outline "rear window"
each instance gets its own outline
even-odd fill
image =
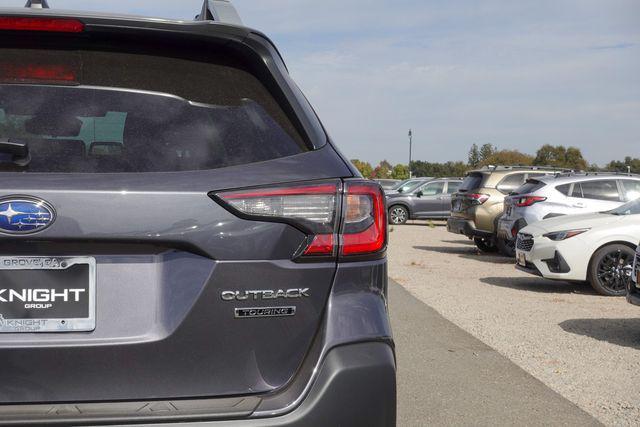
[[[517,188],[514,192],[516,194],[527,194],[535,192],[546,186],[545,183],[538,180],[533,179],[529,179],[526,183]]]
[[[519,187],[524,184],[526,175],[525,173],[518,173],[516,174],[512,174],[505,177],[500,182],[496,187],[499,191],[505,194],[508,194],[514,191]]]
[[[169,52],[164,56],[142,52],[58,51],[52,50],[0,48],[0,171],[87,173],[187,171],[211,169],[275,159],[308,151],[307,145],[284,110],[263,84],[240,61],[220,52],[207,52],[196,59]],[[28,146],[31,160],[25,165],[14,164],[15,156],[3,147],[3,141]]]
[[[485,176],[481,173],[469,173],[464,179],[461,184],[459,190],[461,192],[467,192],[481,187]]]

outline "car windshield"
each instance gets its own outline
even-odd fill
[[[619,207],[607,212],[613,215],[633,215],[640,214],[640,197]]]

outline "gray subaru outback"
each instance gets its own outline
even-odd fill
[[[0,9],[0,365],[0,424],[110,424],[182,422],[196,421],[225,426],[394,425],[396,416],[395,355],[387,311],[387,222],[383,190],[376,184],[365,180],[335,148],[312,109],[290,77],[278,51],[266,36],[243,26],[216,20],[221,15],[206,5],[198,21],[190,22],[58,11],[54,9]]]

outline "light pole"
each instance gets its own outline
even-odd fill
[[[409,177],[411,180],[412,176],[411,166],[412,158],[412,131],[410,128],[408,133],[409,141],[409,166],[408,164],[409,172]]]

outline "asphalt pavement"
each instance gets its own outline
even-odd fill
[[[545,425],[588,426],[601,425],[597,420],[523,370],[508,359],[444,318],[431,308],[413,296],[401,286],[391,280],[389,288],[390,312],[396,345],[398,369],[398,426],[457,425],[467,426],[490,425]]]

